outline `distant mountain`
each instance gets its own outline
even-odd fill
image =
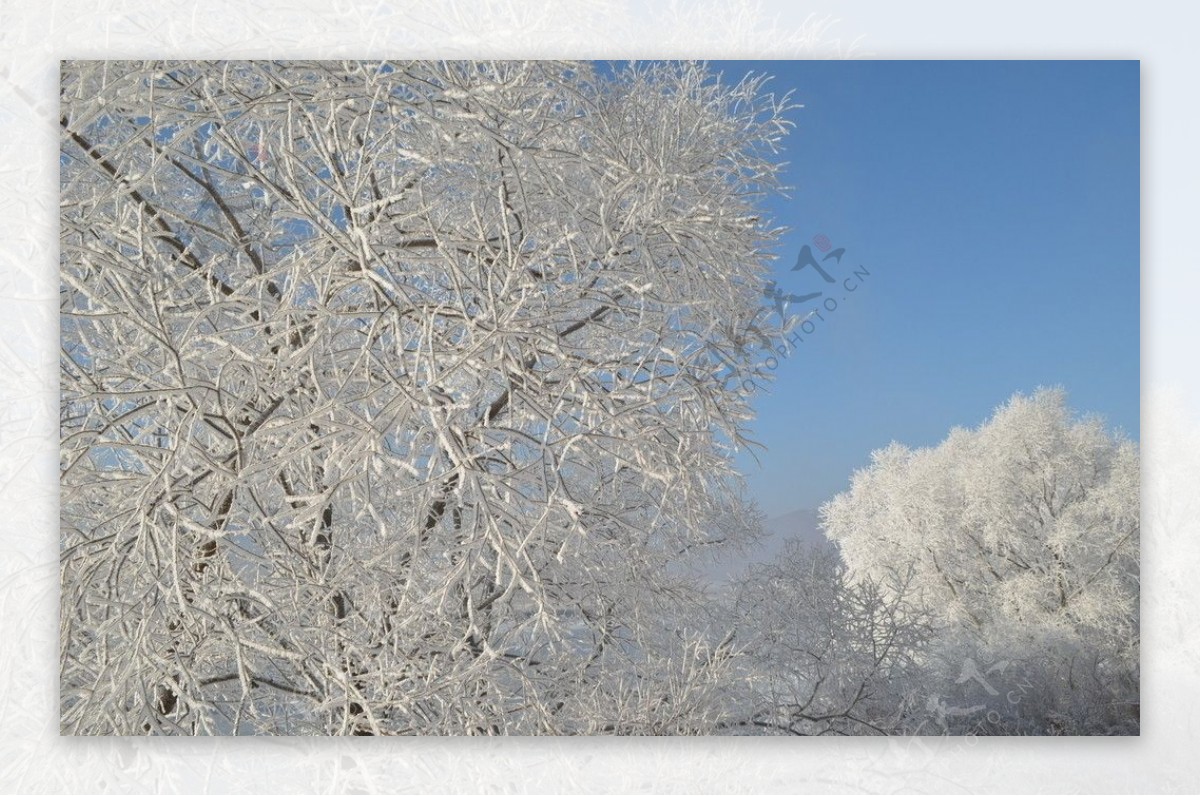
[[[815,545],[833,547],[834,543],[827,539],[821,529],[818,511],[814,509],[801,509],[764,521],[765,535],[759,544],[741,554],[729,554],[712,562],[701,570],[702,578],[715,586],[723,585],[741,574],[751,566],[770,562],[780,554],[788,540],[795,539]]]
[[[770,535],[769,545],[772,557],[780,552],[785,541],[791,538],[822,545],[833,545],[821,529],[818,510],[813,509],[801,509],[767,520],[764,524],[764,528]]]

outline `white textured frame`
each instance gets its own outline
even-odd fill
[[[1200,787],[1200,722],[1194,717],[1200,700],[1200,603],[1193,583],[1200,568],[1200,375],[1193,352],[1200,337],[1200,272],[1194,268],[1194,188],[1200,160],[1194,137],[1200,115],[1192,100],[1200,56],[1194,42],[1200,8],[1182,4],[1129,8],[1113,2],[1053,5],[1027,0],[973,5],[952,2],[760,3],[750,0],[639,3],[635,0],[453,0],[442,2],[331,0],[215,0],[174,4],[144,0],[56,0],[24,4],[3,0],[0,34],[0,507],[0,790],[20,792],[806,792],[810,791],[1013,792],[1170,792]],[[547,738],[541,739],[220,739],[188,740],[59,738],[57,714],[57,173],[56,93],[59,58],[172,56],[279,57],[658,57],[1141,58],[1143,73],[1143,626],[1142,738],[662,739]]]

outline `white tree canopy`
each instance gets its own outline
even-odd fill
[[[1016,395],[977,430],[955,429],[939,447],[914,450],[895,443],[873,454],[871,465],[855,474],[850,488],[821,509],[828,535],[839,544],[850,579],[892,583],[897,573],[912,573],[907,599],[934,612],[946,670],[957,673],[969,659],[1014,661],[1026,677],[1043,680],[1042,708],[1059,710],[1049,702],[1064,702],[1059,719],[1044,715],[1037,720],[1070,721],[1075,731],[1089,732],[1122,721],[1136,711],[1139,647],[1139,455],[1135,443],[1108,431],[1099,418],[1074,416],[1061,389],[1046,389],[1029,396]],[[1036,700],[1029,698],[1021,709],[1030,709]]]
[[[670,565],[699,547],[752,534],[755,521],[730,462],[750,414],[743,382],[766,377],[765,358],[778,335],[760,304],[771,245],[779,232],[762,219],[760,198],[774,187],[788,101],[768,94],[761,78],[723,84],[698,63],[604,67],[569,63],[65,62],[62,75],[61,233],[62,393],[62,724],[64,733],[406,733],[700,731],[717,716],[703,688],[724,654],[667,612],[687,603],[688,585]]]
[[[855,474],[850,490],[830,501],[821,511],[829,536],[838,543],[852,575],[887,576],[893,569],[914,566],[925,598],[942,606],[943,614],[976,627],[1001,623],[1037,624],[1060,621],[1090,632],[1128,631],[1136,617],[1139,513],[1137,452],[1135,444],[1110,434],[1098,418],[1073,419],[1062,390],[1042,390],[1030,397],[1017,395],[978,430],[955,429],[939,447],[914,451],[896,443],[873,454],[871,466]]]

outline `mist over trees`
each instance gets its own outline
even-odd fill
[[[835,549],[791,541],[774,562],[754,567],[737,587],[731,625],[737,628],[747,664],[746,692],[738,696],[742,707],[739,727],[796,735],[826,735],[889,734],[903,731],[918,692],[921,657],[932,635],[931,615],[922,605],[908,600],[911,577],[907,574],[885,584],[865,576],[852,583]]]
[[[1076,420],[1057,391],[1015,398],[977,431],[957,430],[935,450],[884,449],[822,513],[841,554],[793,545],[725,591],[709,588],[693,574],[716,551],[753,543],[762,522],[732,463],[753,413],[746,384],[770,378],[768,360],[787,334],[763,300],[778,230],[764,215],[762,198],[775,189],[792,105],[761,78],[722,82],[702,64],[257,62],[64,62],[61,91],[61,724],[64,734],[611,734],[1003,732],[1137,732],[1138,451],[1093,421]],[[1029,694],[1013,703],[998,681],[1018,671]]]

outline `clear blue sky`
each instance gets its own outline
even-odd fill
[[[712,61],[728,77],[766,71],[778,91],[795,89],[797,127],[785,145],[791,198],[770,203],[778,222],[792,228],[779,251],[775,274],[780,288],[795,295],[823,290],[840,302],[791,357],[781,362],[768,392],[757,394],[754,436],[770,447],[757,463],[747,455],[739,460],[755,498],[770,516],[817,505],[847,486],[851,471],[868,463],[870,451],[895,439],[911,446],[936,445],[954,425],[977,425],[1014,392],[1061,384],[1077,410],[1101,414],[1136,440],[1139,435],[1139,63],[1133,62]],[[840,264],[824,263],[838,283],[827,287],[815,269],[792,270],[802,246],[820,232],[846,251]],[[841,281],[861,265],[871,272],[848,298]]]

